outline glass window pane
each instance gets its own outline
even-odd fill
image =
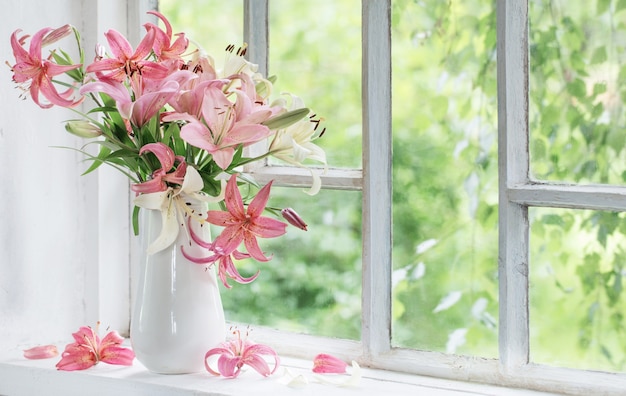
[[[626,178],[626,161],[624,125],[626,120],[623,103],[626,93],[623,82],[626,72],[626,45],[625,2],[597,1],[565,1],[541,0],[529,2],[530,36],[530,98],[529,119],[531,134],[531,170],[534,177],[539,179],[589,183],[623,183]]]
[[[393,244],[393,342],[395,346],[492,357],[497,356],[497,315],[498,311],[497,258],[497,162],[496,151],[497,129],[495,42],[495,9],[491,0],[475,0],[458,2],[394,0],[392,13],[393,85]]]
[[[187,38],[193,40],[204,49],[214,58],[217,67],[223,65],[226,47],[231,44],[237,47],[241,46],[243,42],[243,1],[201,0],[187,0],[183,1],[173,0],[158,0],[159,11],[165,15],[172,25],[174,33],[185,32]]]
[[[273,239],[259,239],[263,251],[274,256],[267,264],[249,260],[241,261],[241,274],[248,277],[261,270],[259,277],[251,284],[243,285],[232,282],[232,289],[223,291],[222,296],[227,320],[262,325],[289,331],[357,340],[360,338],[361,312],[361,194],[357,192],[324,190],[314,197],[304,194],[300,189],[273,187],[268,206],[278,208],[293,207],[309,226],[306,232],[290,226],[286,235]]]
[[[531,220],[530,309],[531,358],[533,362],[574,368],[615,371],[626,371],[626,338],[624,334],[624,313],[626,309],[626,297],[623,290],[626,273],[626,213],[539,208],[532,208],[529,215]]]
[[[305,101],[305,105],[315,111],[317,115],[325,120],[321,126],[327,128],[323,138],[315,142],[325,149],[329,166],[334,167],[361,168],[361,135],[362,131],[361,112],[361,9],[360,2],[352,0],[271,0],[270,5],[270,39],[269,73],[278,75],[277,88],[282,92],[288,92],[299,96]]]

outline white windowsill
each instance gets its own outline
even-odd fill
[[[255,395],[262,396],[305,395],[325,394],[323,396],[356,395],[362,396],[387,395],[418,395],[441,396],[482,395],[508,395],[518,396],[549,395],[545,393],[461,382],[368,369],[362,369],[362,378],[358,386],[349,388],[310,382],[305,386],[294,388],[284,385],[285,379],[282,375],[285,368],[295,375],[302,374],[312,381],[311,362],[298,359],[281,357],[282,365],[276,374],[265,379],[252,370],[246,371],[236,379],[226,379],[212,376],[207,372],[185,375],[161,375],[149,373],[137,360],[131,367],[114,366],[103,363],[84,371],[64,372],[55,370],[55,365],[59,358],[40,360],[26,360],[18,349],[0,354],[0,394],[8,396],[35,395],[57,396],[87,395],[94,396],[103,395],[198,396],[202,395],[223,396]]]

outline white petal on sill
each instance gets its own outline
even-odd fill
[[[295,388],[300,388],[305,386],[309,384],[309,381],[305,375],[301,374],[294,374],[286,368],[283,369],[283,374],[277,381],[277,382],[290,387]]]
[[[341,387],[355,387],[359,385],[361,378],[361,371],[360,367],[356,361],[352,361],[352,372],[349,378],[346,379],[344,375],[320,374],[314,374],[314,379],[322,383],[333,385]]]

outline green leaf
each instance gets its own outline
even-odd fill
[[[301,108],[299,109],[293,110],[271,118],[263,123],[267,127],[272,130],[285,128],[295,123],[308,115],[311,111],[307,108]]]
[[[444,96],[437,96],[431,99],[431,106],[433,117],[438,120],[443,119],[446,117],[448,110],[448,98]]]
[[[618,0],[618,1],[615,7],[615,13],[616,13],[622,10],[626,9],[626,0]]]
[[[606,47],[600,47],[595,49],[591,58],[591,64],[598,64],[606,62],[608,58],[607,54]]]
[[[607,86],[606,82],[602,82],[598,83],[595,83],[593,87],[593,93],[594,95],[598,95],[606,92],[607,90]]]
[[[597,5],[596,9],[597,15],[600,15],[609,10],[611,4],[611,0],[597,0]]]
[[[90,173],[96,169],[105,162],[106,157],[111,153],[111,150],[107,147],[103,145],[102,145],[99,153],[98,156],[94,158],[94,162],[92,164],[86,171],[81,174],[85,175]]]
[[[620,301],[621,294],[622,290],[622,276],[621,272],[616,271],[612,271],[605,274],[605,290],[606,294],[609,299],[609,305],[613,306]]]
[[[543,216],[542,217],[542,221],[544,224],[555,225],[562,227],[564,226],[564,222],[561,216],[560,215],[552,214],[547,214]]]
[[[608,361],[612,363],[613,361],[611,353],[605,345],[601,345],[600,349],[602,354]]]
[[[568,83],[566,87],[568,92],[569,93],[573,96],[579,98],[584,98],[586,95],[586,85],[581,79],[577,78],[576,79],[569,83]]]
[[[134,206],[133,210],[132,219],[132,223],[134,235],[137,236],[139,235],[139,217],[140,207],[136,206]]]
[[[590,294],[596,287],[596,279],[598,264],[600,260],[600,256],[596,253],[587,254],[584,259],[584,263],[576,268],[576,273],[578,276],[583,287],[583,290],[586,295]]]

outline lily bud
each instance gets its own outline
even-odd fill
[[[106,54],[106,49],[102,44],[98,43],[97,43],[95,47],[95,60],[98,61],[102,59]]]
[[[284,219],[290,224],[302,230],[307,231],[307,225],[301,217],[291,208],[284,208],[286,209],[282,209],[281,213]]]
[[[53,30],[47,34],[46,34],[41,43],[42,47],[52,44],[56,42],[73,33],[73,27],[69,23],[58,28]]]
[[[101,129],[87,121],[81,120],[73,120],[66,123],[65,127],[67,131],[77,136],[85,138],[95,138],[102,135]]]

